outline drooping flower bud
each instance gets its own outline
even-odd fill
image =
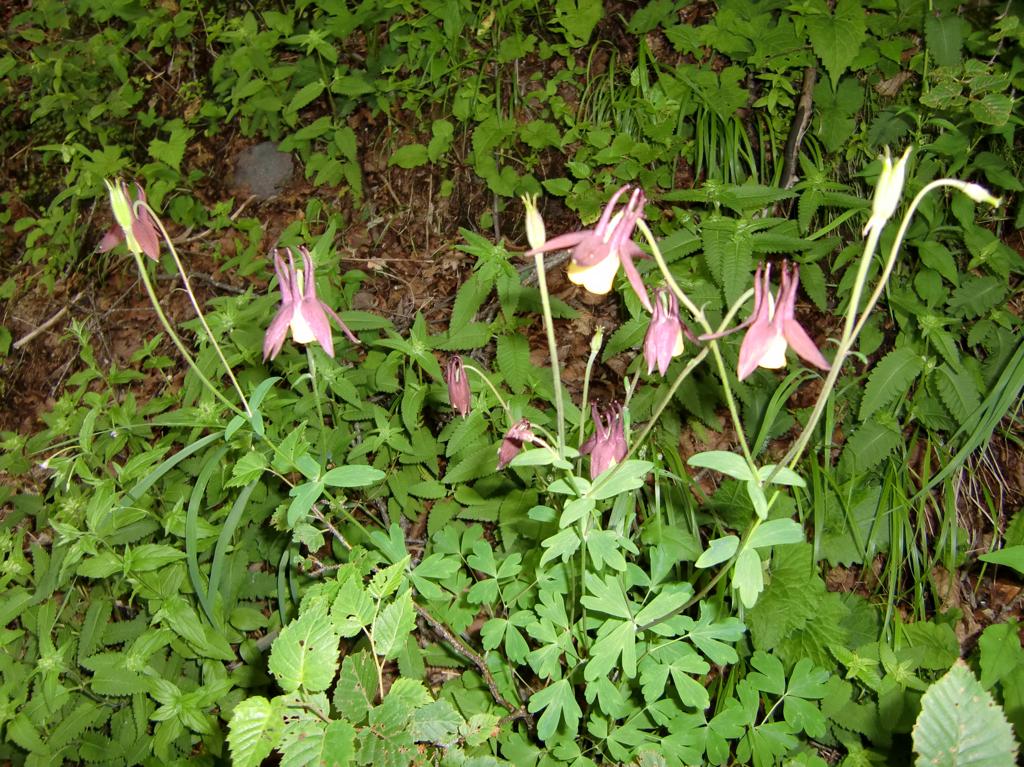
[[[159,261],[159,239],[156,225],[149,213],[140,203],[144,205],[147,199],[141,185],[136,184],[136,200],[133,204],[129,197],[127,185],[120,180],[113,183],[104,179],[109,194],[112,210],[116,224],[103,238],[97,247],[98,252],[106,252],[123,240],[131,252],[140,255],[145,255],[154,261]]]
[[[590,480],[596,479],[602,473],[623,460],[628,451],[625,435],[622,408],[618,403],[614,403],[602,413],[596,405],[592,405],[592,418],[594,422],[594,434],[582,445],[581,454],[590,454]]]
[[[454,354],[448,361],[445,370],[445,377],[450,403],[455,410],[464,418],[469,414],[471,405],[471,392],[461,357]]]
[[[653,314],[644,342],[644,357],[648,367],[648,375],[656,368],[665,376],[672,358],[681,354],[684,350],[683,329],[679,318],[678,303],[675,295],[663,287],[655,293]]]
[[[502,470],[520,453],[525,443],[535,443],[537,439],[528,420],[523,418],[509,429],[504,436],[498,452],[497,470]]]

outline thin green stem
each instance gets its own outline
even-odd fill
[[[925,196],[933,190],[943,186],[961,188],[962,182],[950,179],[939,179],[928,184],[916,195],[907,210],[895,237],[881,275],[875,288],[870,295],[858,319],[852,319],[856,313],[856,305],[853,299],[858,299],[865,286],[867,269],[864,265],[869,262],[872,254],[867,248],[858,273],[847,315],[844,331],[831,367],[814,408],[802,432],[781,461],[777,465],[776,472],[783,466],[795,467],[801,457],[826,406],[829,395],[834,388],[844,363],[851,352],[853,345],[870,317],[872,311],[877,304],[892,272],[904,237],[914,214]],[[869,235],[869,246],[877,239],[874,229]],[[775,472],[766,481],[770,482]]]
[[[511,421],[511,409],[498,390],[488,378],[483,371],[472,365],[464,363],[464,370],[473,372],[481,378],[484,382],[492,391],[508,417]]]
[[[535,256],[535,266],[542,303],[543,317],[548,342],[554,392],[558,432],[558,450],[560,458],[564,458],[565,440],[565,428],[564,407],[557,349],[549,293],[547,285],[543,254],[538,252]]]
[[[307,344],[306,349],[309,370],[309,374],[312,391],[315,401],[320,427],[319,438],[321,454],[321,465],[326,465],[327,447],[324,416],[316,372],[316,366],[314,354],[311,346]]]
[[[233,403],[229,401],[201,370],[181,339],[170,323],[160,304],[144,262],[139,254],[133,253],[142,280],[158,318],[174,344],[194,373],[213,395],[234,412],[247,417],[249,414],[241,410]]]
[[[757,466],[753,459],[730,385],[727,371],[717,341],[712,339],[706,343],[712,352],[722,385],[724,396],[743,455],[753,475],[757,477]],[[644,221],[640,220],[638,226],[650,245],[652,254],[668,285],[680,302],[708,334],[712,335],[712,330],[706,318],[680,287],[669,270],[652,232]]]
[[[191,285],[184,267],[169,235],[159,217],[148,204],[142,201],[136,201],[135,206],[143,206],[159,228],[179,272],[187,294],[199,320],[211,344],[219,357],[228,377],[237,393],[247,416],[252,415],[247,399],[230,366],[222,349],[206,320]]]

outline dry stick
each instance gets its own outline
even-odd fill
[[[69,310],[70,306],[80,300],[86,291],[82,290],[71,299],[71,301],[43,323],[14,342],[12,346],[13,350],[18,350],[43,333],[59,321]]]
[[[809,126],[813,111],[813,92],[816,82],[816,67],[807,67],[804,72],[804,78],[801,93],[783,154],[783,170],[780,181],[780,188],[788,189],[796,182],[796,168],[800,149],[803,138]]]
[[[511,716],[507,717],[502,721],[510,721],[521,718],[528,721],[529,726],[533,727],[533,719],[523,706],[517,707],[503,697],[491,672],[483,658],[460,639],[442,623],[431,615],[428,611],[417,603],[412,603],[418,615],[426,621],[439,636],[453,646],[456,651],[475,665],[482,675],[495,701],[510,712]]]

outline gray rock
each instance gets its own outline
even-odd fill
[[[234,186],[260,198],[268,198],[277,195],[291,182],[294,171],[294,164],[290,153],[279,151],[277,143],[268,141],[249,147],[236,156],[233,182]]]

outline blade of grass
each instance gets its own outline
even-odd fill
[[[207,594],[207,589],[202,580],[198,562],[198,532],[197,527],[199,506],[205,494],[206,488],[215,471],[220,468],[221,460],[228,450],[227,446],[222,446],[207,460],[197,479],[190,497],[186,515],[185,530],[186,559],[189,576],[204,613],[212,626],[217,626]]]

